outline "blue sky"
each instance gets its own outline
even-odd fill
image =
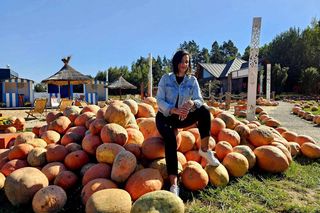
[[[318,0],[230,0],[226,1],[208,0],[86,0],[0,0],[0,67],[5,67],[8,63],[13,70],[19,73],[19,77],[30,79],[39,82],[58,71],[63,65],[60,59],[72,54],[70,65],[82,73],[95,76],[98,71],[117,66],[127,66],[131,69],[131,64],[141,56],[146,57],[150,52],[154,56],[160,55],[171,58],[179,44],[193,39],[201,48],[205,47],[211,50],[211,44],[216,40],[221,44],[225,41],[232,40],[242,54],[244,50],[250,43],[251,35],[252,17],[262,17],[262,25],[260,39],[260,45],[268,43],[277,35],[293,27],[305,28],[310,24],[313,17],[320,18],[320,4]]]

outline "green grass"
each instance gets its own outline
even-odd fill
[[[210,212],[320,212],[320,160],[313,161],[300,157],[293,162],[288,170],[282,174],[270,174],[255,170],[252,171],[241,178],[233,178],[227,186],[222,188],[216,188],[212,186],[208,187],[192,199],[187,201],[187,213]]]

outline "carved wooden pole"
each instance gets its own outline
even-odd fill
[[[153,79],[152,74],[152,56],[150,52],[149,55],[149,66],[148,81],[148,96],[151,97],[152,97],[152,79],[153,81],[152,77]]]
[[[250,49],[249,63],[248,80],[248,93],[247,91],[248,97],[247,118],[247,120],[251,121],[255,119],[256,98],[257,90],[257,82],[258,62],[259,48],[259,44],[261,25],[261,17],[255,17],[253,20],[252,31]]]
[[[271,64],[267,64],[267,72],[266,87],[266,99],[270,101],[270,92],[271,76]]]

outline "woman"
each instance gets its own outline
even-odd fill
[[[210,165],[219,166],[219,161],[214,156],[213,152],[207,148],[208,147],[210,136],[210,127],[211,123],[209,110],[203,105],[203,101],[197,79],[191,75],[191,65],[189,52],[182,50],[176,52],[172,60],[173,69],[173,73],[163,75],[158,85],[157,100],[159,110],[156,116],[156,121],[157,129],[164,139],[165,143],[165,155],[169,179],[171,184],[170,191],[179,196],[178,177],[178,164],[177,153],[176,132],[177,128],[181,128],[189,126],[197,121],[201,139],[201,147],[199,150],[199,154],[206,159]]]

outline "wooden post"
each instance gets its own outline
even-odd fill
[[[231,97],[231,93],[230,92],[226,92],[225,94],[226,98],[226,110],[229,110],[230,109]]]
[[[266,98],[269,102],[270,100],[270,94],[271,78],[271,64],[267,64],[267,72],[266,87]]]
[[[148,81],[148,96],[151,97],[152,97],[152,56],[150,52],[149,54],[149,66]]]
[[[257,82],[258,62],[259,48],[259,44],[261,25],[261,17],[255,17],[253,20],[252,31],[250,49],[249,63],[248,82],[248,93],[247,91],[248,97],[247,118],[248,121],[251,121],[255,119],[256,98],[257,92]]]

